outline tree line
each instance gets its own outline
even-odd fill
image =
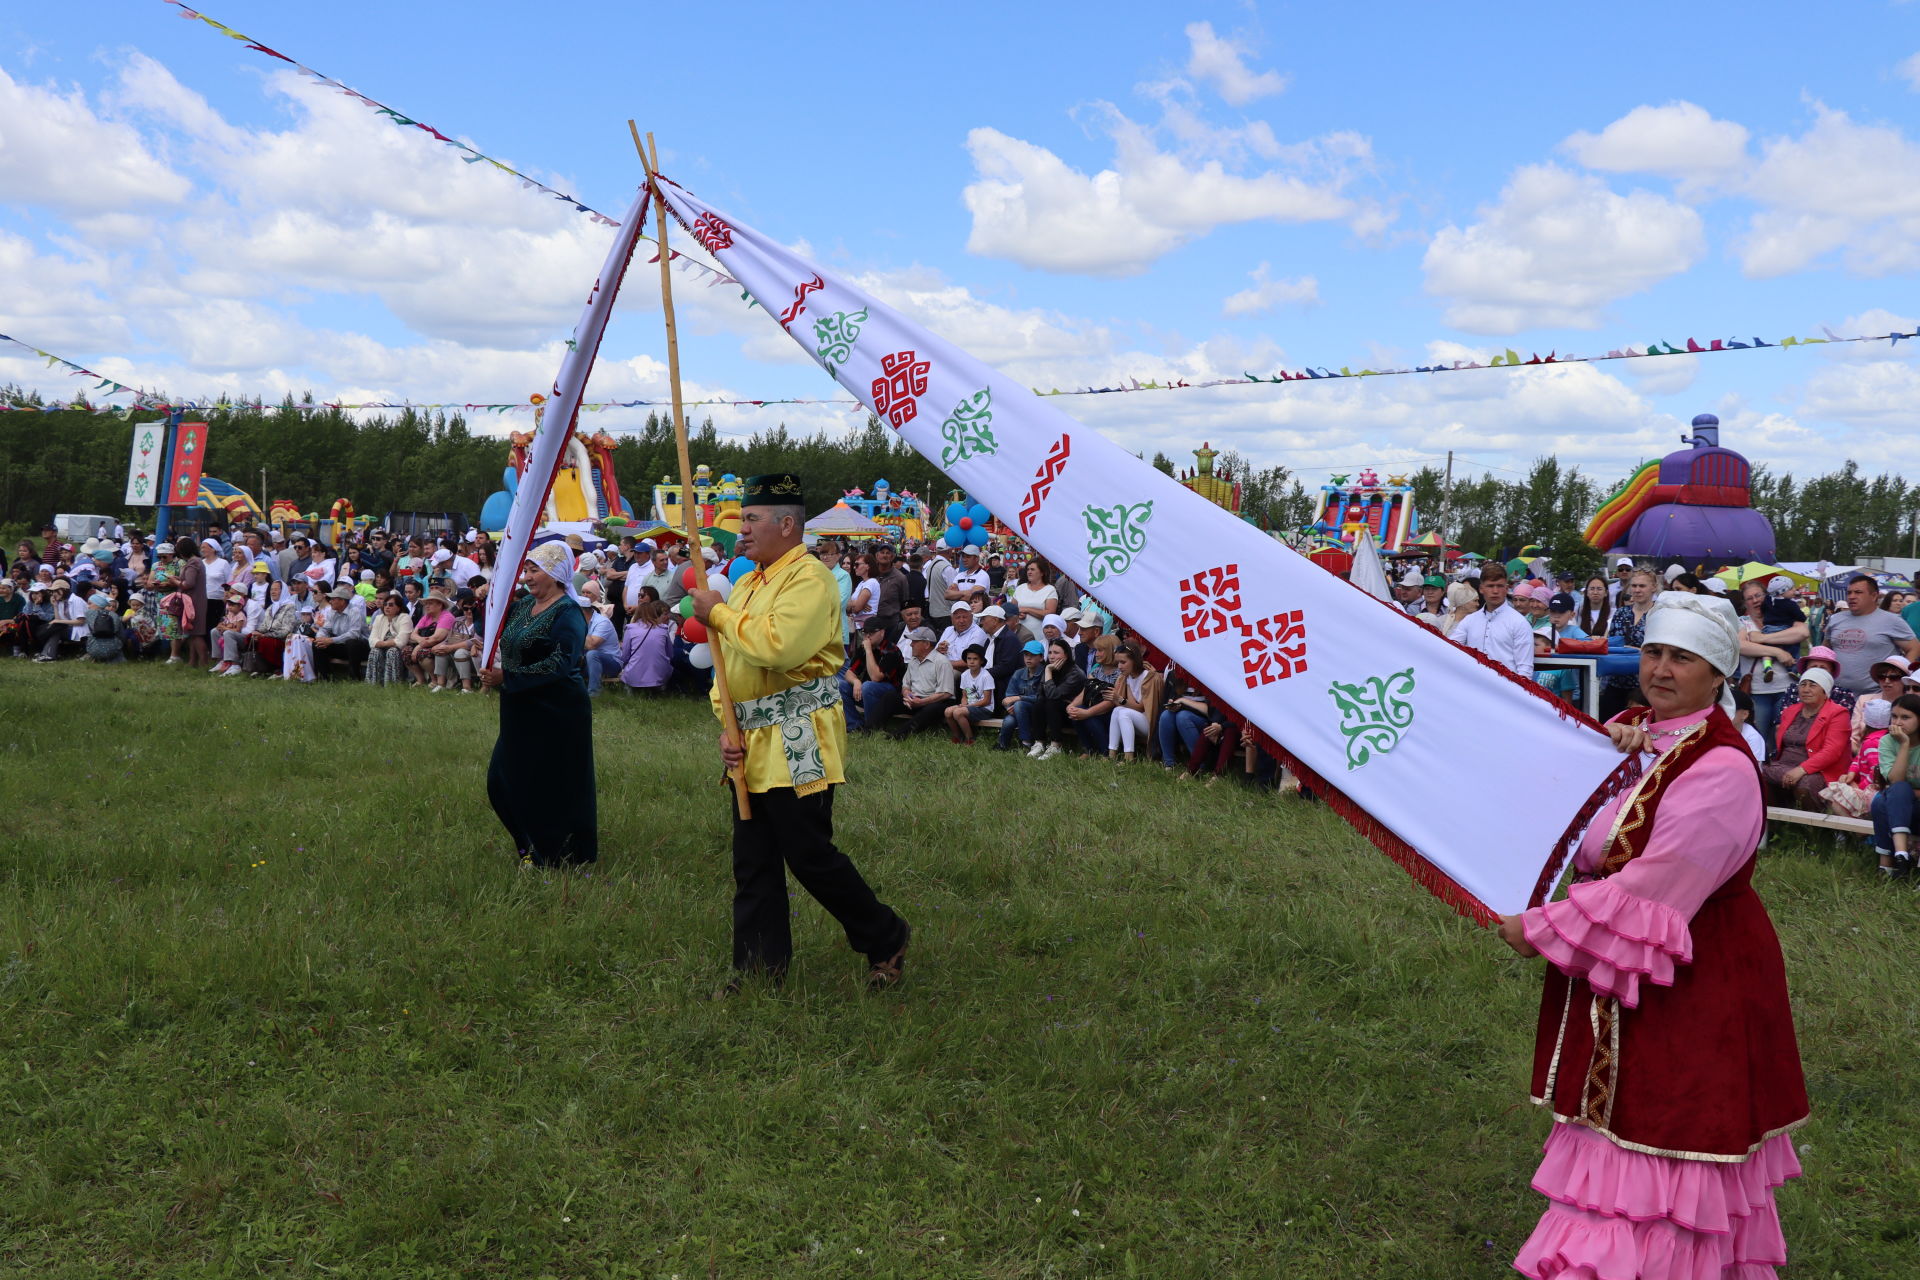
[[[302,409],[290,399],[275,406],[246,401],[204,416],[210,424],[205,472],[261,498],[260,472],[265,469],[267,499],[290,498],[304,511],[326,512],[336,498],[347,497],[363,515],[396,510],[463,511],[476,518],[485,497],[501,488],[508,443],[501,434],[476,434],[460,413],[404,411],[361,418],[337,409]],[[134,426],[157,414],[108,415],[62,408],[52,412],[0,412],[0,524],[39,523],[59,510],[122,516],[150,525],[152,509],[125,510],[122,500]],[[1867,476],[1849,459],[1838,470],[1800,480],[1756,462],[1752,478],[1752,504],[1773,522],[1780,559],[1846,561],[1866,556],[1908,556],[1920,542],[1920,489],[1896,475]],[[720,436],[710,418],[691,430],[690,456],[719,474],[788,471],[800,475],[815,510],[854,487],[869,491],[879,478],[938,504],[956,487],[948,477],[869,414],[864,424],[841,437],[792,435],[783,423],[744,438]],[[1487,554],[1507,555],[1530,543],[1547,547],[1569,568],[1598,567],[1601,549],[1588,548],[1579,536],[1591,515],[1626,477],[1604,482],[1546,456],[1516,478],[1456,475],[1444,505],[1444,532],[1451,542]],[[1314,519],[1319,483],[1280,464],[1260,465],[1231,448],[1219,454],[1217,469],[1242,483],[1242,514],[1266,530],[1297,529]],[[644,518],[654,483],[677,481],[677,455],[669,415],[652,413],[637,433],[620,434],[614,461],[624,495]],[[1430,465],[1410,477],[1424,526],[1442,524],[1445,473]],[[0,401],[39,403],[19,387],[2,387]],[[1173,475],[1174,460],[1156,451],[1151,464]],[[524,414],[514,425],[532,428]]]

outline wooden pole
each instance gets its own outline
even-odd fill
[[[643,148],[635,123],[629,119],[629,129],[651,186],[655,211],[672,414],[682,487],[681,504],[690,564],[705,584],[705,565],[696,520],[692,468],[683,405],[675,317],[671,286],[671,251],[669,247],[666,202],[657,177],[657,150],[650,132]],[[710,637],[714,682],[722,717],[724,739],[730,744],[744,744],[725,674],[721,646]],[[729,770],[739,816],[743,821],[751,817],[749,796],[741,767]]]

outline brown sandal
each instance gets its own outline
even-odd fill
[[[882,991],[898,985],[904,978],[904,960],[912,929],[903,922],[906,933],[898,950],[886,961],[871,961],[866,981],[867,991],[874,992]]]

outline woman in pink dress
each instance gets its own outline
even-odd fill
[[[1773,1191],[1800,1172],[1788,1133],[1807,1119],[1808,1108],[1778,940],[1750,881],[1766,815],[1757,767],[1730,718],[1725,680],[1738,669],[1738,627],[1730,605],[1715,596],[1668,592],[1647,614],[1639,680],[1650,706],[1628,710],[1607,725],[1621,751],[1641,754],[1644,771],[1636,785],[1602,809],[1582,840],[1567,897],[1502,920],[1500,935],[1516,952],[1549,960],[1538,1027],[1532,1093],[1555,1119],[1533,1186],[1549,1204],[1514,1266],[1538,1280],[1769,1280],[1786,1257]]]

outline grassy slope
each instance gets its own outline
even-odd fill
[[[481,791],[494,726],[488,700],[334,686],[294,689],[179,670],[0,664],[0,806],[9,817],[0,982],[0,1263],[39,1275],[716,1276],[1500,1276],[1540,1206],[1527,1187],[1544,1121],[1523,1100],[1537,973],[1424,895],[1322,808],[1085,761],[1032,762],[930,740],[855,746],[855,784],[839,797],[842,843],[917,928],[908,986],[884,1000],[856,994],[858,963],[812,901],[797,897],[799,958],[787,988],[715,1005],[727,943],[726,809],[702,707],[607,700],[596,723],[605,860],[589,878],[516,873]],[[1817,1121],[1806,1133],[1808,1178],[1782,1195],[1798,1276],[1892,1275],[1912,1262],[1916,1224],[1915,895],[1875,884],[1857,856],[1824,848],[1770,856],[1760,878],[1786,944]],[[1489,789],[1463,782],[1459,821],[1508,839]]]

